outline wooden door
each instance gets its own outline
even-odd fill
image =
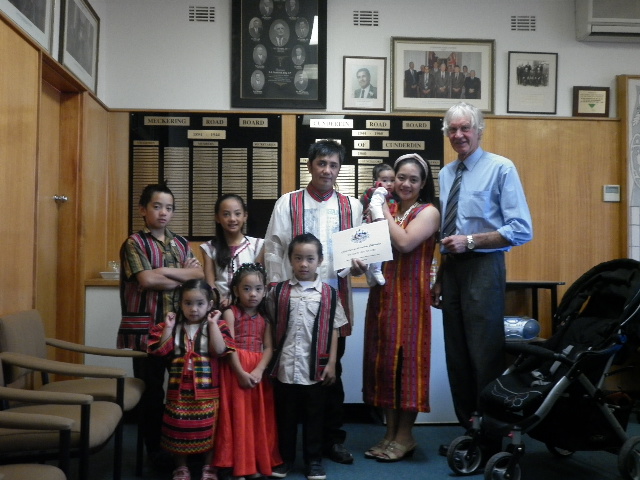
[[[44,318],[46,336],[56,337],[56,320],[58,289],[57,273],[58,267],[58,217],[59,209],[64,208],[66,204],[55,202],[54,197],[68,194],[59,190],[60,141],[60,113],[61,95],[59,91],[47,83],[42,81],[42,88],[39,123],[38,148],[36,216],[36,263],[35,306]]]

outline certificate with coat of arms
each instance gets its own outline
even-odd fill
[[[332,237],[333,249],[333,255],[334,269],[339,270],[345,268],[350,268],[352,259],[358,259],[367,264],[375,262],[381,262],[393,259],[388,221],[379,221],[334,233]]]

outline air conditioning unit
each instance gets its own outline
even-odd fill
[[[640,42],[640,0],[576,0],[575,4],[576,10],[576,39],[582,41],[621,42]]]

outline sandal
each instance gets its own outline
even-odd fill
[[[189,468],[185,466],[180,466],[182,467],[178,467],[173,471],[172,478],[174,480],[191,480]]]
[[[202,469],[202,475],[201,480],[218,480],[217,473],[217,469],[214,467],[210,465],[204,465]]]
[[[410,445],[404,445],[399,443],[393,440],[387,447],[384,451],[381,456],[376,458],[377,461],[387,463],[396,462],[401,460],[412,456],[416,448],[417,444],[414,442]]]
[[[379,442],[364,453],[364,457],[368,459],[376,459],[381,457],[391,442],[392,441],[385,439],[379,440]]]

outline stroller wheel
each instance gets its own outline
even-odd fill
[[[469,436],[462,436],[455,439],[450,443],[447,455],[448,465],[454,473],[461,475],[472,475],[479,469],[482,459],[482,453],[480,447],[475,443],[473,438]]]
[[[517,462],[510,466],[513,455],[507,452],[501,452],[492,456],[487,462],[484,472],[484,476],[485,480],[521,480],[521,470],[520,466]]]
[[[547,443],[545,445],[549,452],[555,456],[559,458],[567,458],[571,456],[576,452],[572,450],[563,449],[559,447],[557,447],[551,444]]]
[[[623,478],[630,480],[640,480],[640,437],[636,436],[627,439],[621,448],[618,457],[618,469]]]

